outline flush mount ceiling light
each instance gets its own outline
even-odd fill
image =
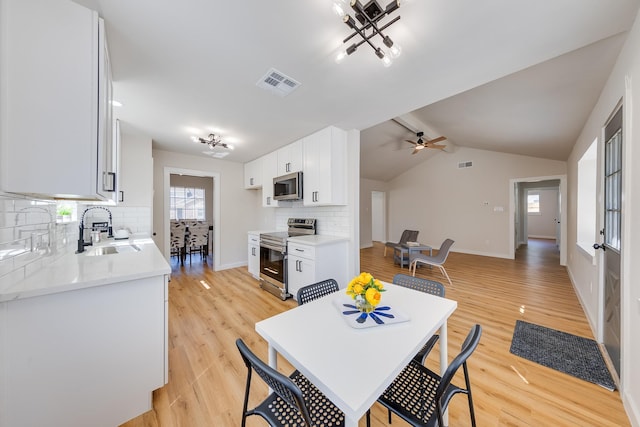
[[[354,31],[342,41],[346,44],[355,36],[360,36],[361,40],[350,45],[336,56],[336,62],[340,63],[346,56],[350,55],[356,51],[358,47],[365,43],[369,44],[385,66],[390,66],[392,62],[392,58],[398,57],[401,52],[400,46],[392,41],[388,35],[384,35],[383,31],[400,19],[399,15],[383,25],[382,20],[400,8],[400,0],[395,0],[390,3],[383,9],[376,0],[370,0],[363,5],[359,0],[350,0],[350,5],[354,12],[355,18],[344,12],[343,4],[343,0],[334,0],[333,8],[334,12],[342,17],[344,23]],[[384,49],[373,44],[375,43],[370,40],[378,34],[382,40],[382,42],[389,50],[388,54]]]
[[[216,146],[218,146],[229,149],[234,149],[232,145],[222,142],[222,137],[211,132],[206,139],[200,137],[192,136],[192,140],[195,142],[199,142],[202,143],[207,144],[212,151]]]

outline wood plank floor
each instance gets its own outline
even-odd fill
[[[447,297],[458,301],[458,308],[449,321],[449,358],[456,354],[464,337],[474,323],[480,323],[484,329],[481,343],[469,362],[478,426],[630,426],[618,394],[514,356],[509,351],[515,322],[519,319],[591,338],[592,334],[564,267],[559,266],[559,253],[551,241],[531,240],[529,245],[517,251],[516,261],[455,253],[451,253],[445,265],[454,285],[446,285]],[[169,383],[154,393],[154,409],[126,423],[126,427],[170,427],[239,426],[246,372],[235,345],[236,338],[241,337],[263,360],[267,359],[267,345],[253,329],[256,322],[295,306],[292,299],[284,302],[261,290],[244,267],[216,272],[194,259],[193,264],[182,267],[174,264],[169,297]],[[392,256],[383,257],[383,246],[378,243],[361,251],[361,269],[389,282],[395,273],[408,271],[393,264]],[[455,397],[450,406],[450,426],[470,426],[465,397]],[[372,426],[386,426],[386,411],[376,404],[372,410]],[[420,268],[416,275],[446,282],[437,269]],[[268,392],[261,382],[254,381],[253,403]],[[427,363],[435,369],[438,365],[437,345]],[[252,416],[247,424],[251,426],[265,426],[264,421]],[[285,360],[279,360],[279,369],[288,373],[293,369]],[[393,426],[406,426],[404,422],[394,416]],[[200,282],[205,281],[211,288],[206,290]]]

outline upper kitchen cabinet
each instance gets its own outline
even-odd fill
[[[336,127],[330,126],[303,139],[304,175],[304,206],[339,205],[346,205],[346,176],[347,132]]]
[[[299,140],[277,150],[278,155],[277,157],[278,167],[277,176],[285,175],[294,172],[300,172],[303,168],[303,140]]]
[[[262,203],[263,207],[278,207],[279,202],[273,198],[274,194],[273,178],[278,176],[278,167],[277,162],[278,160],[277,151],[274,151],[262,157]]]
[[[244,164],[244,189],[256,189],[262,187],[262,158],[259,158]]]
[[[95,12],[73,2],[64,0],[2,0],[1,26],[0,87],[2,98],[0,105],[0,143],[1,159],[0,186],[3,191],[38,197],[95,200],[116,200],[116,171],[118,164],[117,141],[113,134],[111,108],[111,77],[103,22]]]

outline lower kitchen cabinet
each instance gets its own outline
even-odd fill
[[[151,409],[152,391],[163,386],[167,381],[167,295],[167,275],[161,275],[45,295],[0,302],[0,376],[2,383],[0,394],[0,426],[116,426]]]
[[[341,288],[345,288],[347,284],[347,252],[348,244],[347,239],[337,238],[332,238],[328,236],[305,236],[290,238],[288,242],[287,281],[288,291],[297,301],[297,292],[301,287],[328,279],[335,279]]]
[[[248,271],[254,278],[259,279],[260,271],[260,255],[259,238],[259,234],[255,233],[248,233]]]

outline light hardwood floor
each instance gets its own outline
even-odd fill
[[[534,240],[518,251],[515,260],[483,257],[452,252],[445,265],[454,285],[446,285],[447,297],[458,301],[458,308],[449,321],[449,358],[458,353],[463,338],[475,322],[483,326],[483,335],[479,347],[469,360],[469,366],[478,426],[630,426],[618,394],[514,356],[509,351],[515,322],[519,319],[591,338],[592,334],[564,267],[559,266],[559,254],[551,241]],[[193,264],[182,267],[174,264],[169,297],[169,383],[154,393],[154,409],[126,423],[126,427],[169,427],[240,426],[246,371],[235,345],[236,338],[241,337],[263,360],[267,359],[267,345],[254,330],[254,323],[297,305],[292,300],[282,301],[259,289],[255,280],[242,268],[214,272],[194,258]],[[395,273],[408,271],[393,264],[392,256],[383,257],[383,246],[377,242],[374,247],[361,250],[361,270],[370,272],[382,280],[390,281]],[[470,426],[465,397],[455,397],[450,406],[450,426]],[[386,411],[376,404],[372,410],[372,426],[386,426]],[[416,275],[446,282],[437,269],[420,268]],[[268,390],[260,381],[254,380],[252,400],[255,404]],[[438,349],[437,345],[426,364],[438,367]],[[249,417],[248,426],[267,425],[257,417]],[[293,368],[281,358],[279,368],[288,374]],[[407,426],[394,416],[393,426]],[[207,290],[200,284],[205,281],[211,288]],[[384,357],[382,351],[373,357]]]

